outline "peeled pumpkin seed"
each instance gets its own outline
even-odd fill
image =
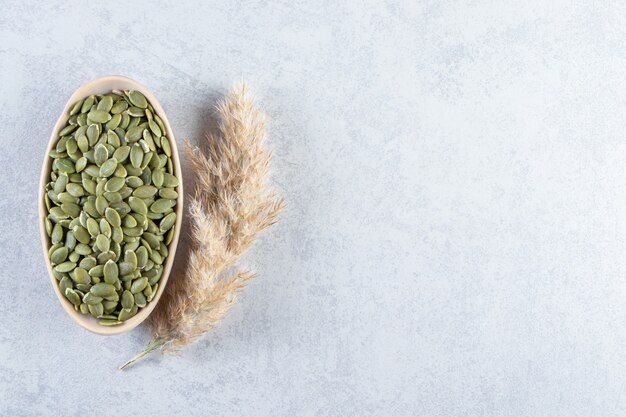
[[[74,306],[76,310],[100,319],[100,325],[116,325],[130,318],[154,298],[163,270],[161,265],[169,254],[167,246],[173,238],[176,215],[172,210],[178,198],[177,188],[179,181],[173,174],[170,145],[162,120],[139,91],[116,92],[90,96],[74,104],[69,111],[68,123],[60,129],[55,149],[48,154],[53,159],[49,182],[46,186],[44,198],[48,215],[43,222],[51,243],[48,256],[61,292]]]

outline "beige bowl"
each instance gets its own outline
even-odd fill
[[[155,307],[165,288],[173,263],[181,228],[183,213],[183,187],[181,166],[175,138],[170,125],[161,105],[155,97],[147,88],[133,80],[122,76],[107,76],[93,80],[83,85],[74,92],[65,106],[53,129],[46,151],[43,164],[39,188],[39,202],[40,232],[45,261],[53,289],[59,300],[62,307],[73,320],[86,329],[92,332],[103,335],[115,335],[131,330],[145,320]],[[175,174],[179,178],[178,195],[179,195],[175,209],[177,216],[175,227],[175,235],[169,247],[169,254],[164,265],[163,274],[159,282],[159,287],[156,295],[150,303],[138,312],[135,316],[119,325],[110,327],[99,325],[96,319],[76,311],[71,303],[61,294],[57,281],[54,277],[51,265],[48,258],[48,251],[51,245],[50,239],[47,235],[44,221],[47,215],[44,199],[45,185],[49,182],[52,160],[48,155],[55,145],[61,128],[65,126],[69,117],[69,111],[74,103],[90,95],[107,93],[114,89],[123,90],[139,90],[146,97],[162,120],[166,128],[167,135],[170,141]]]

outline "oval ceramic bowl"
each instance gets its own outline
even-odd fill
[[[183,213],[183,191],[182,174],[176,141],[170,125],[161,105],[152,93],[144,86],[131,79],[120,76],[107,76],[93,80],[83,85],[75,91],[69,99],[54,127],[47,146],[40,178],[38,202],[41,240],[46,264],[53,289],[63,308],[72,319],[87,330],[102,335],[115,335],[131,330],[145,320],[155,307],[165,288],[173,263],[181,228]],[[61,293],[57,281],[53,275],[52,267],[48,258],[48,253],[51,243],[45,228],[45,219],[47,215],[44,199],[45,185],[49,182],[52,160],[47,154],[56,146],[60,129],[66,125],[72,105],[79,100],[91,95],[107,93],[115,89],[122,90],[138,90],[147,98],[164,123],[170,141],[175,174],[179,180],[177,204],[174,209],[177,215],[174,236],[169,248],[169,254],[165,262],[163,272],[156,295],[150,303],[130,319],[116,326],[103,326],[98,324],[97,320],[88,315],[83,315],[75,310],[73,306]]]

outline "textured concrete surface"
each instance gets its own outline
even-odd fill
[[[391,416],[626,416],[626,159],[625,124],[626,12],[623,2],[507,1],[455,2],[279,2],[195,2],[47,2],[3,1],[0,7],[0,257],[0,416],[88,415]],[[49,133],[66,99],[81,83],[104,74],[124,74],[148,85],[166,108],[177,137],[197,139],[210,124],[209,107],[239,78],[250,82],[270,117],[270,146],[275,150],[274,180],[289,204],[281,222],[260,239],[244,261],[260,273],[221,328],[177,357],[154,357],[123,373],[115,367],[144,346],[149,337],[144,327],[118,337],[102,338],[78,328],[60,308],[46,276],[37,227],[36,201],[39,172]]]

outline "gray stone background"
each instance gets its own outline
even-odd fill
[[[625,128],[626,9],[623,2],[554,1],[392,2],[205,2],[200,0],[175,2],[2,1],[0,5],[0,260],[0,416],[175,415],[186,416],[626,416],[626,153]],[[153,357],[122,373],[115,368],[149,341],[146,328],[106,339],[77,327],[60,307],[51,289],[40,247],[36,202],[40,169],[50,131],[69,95],[82,83],[105,74],[124,74],[147,85],[164,105],[178,140],[201,140],[201,132],[211,126],[210,107],[239,79],[248,80],[269,116],[269,146],[274,150],[273,181],[288,203],[280,223],[263,235],[242,262],[260,273],[218,330],[177,357]]]

